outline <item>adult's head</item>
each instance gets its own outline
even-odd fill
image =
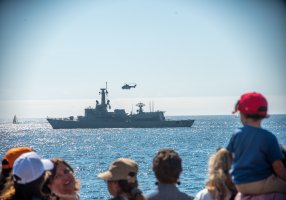
[[[180,157],[177,152],[176,153],[173,149],[167,148],[159,151],[156,155],[153,160],[153,170],[158,181],[162,183],[170,184],[177,183],[177,182],[182,171],[182,161]]]
[[[6,177],[9,176],[9,175],[12,170],[13,165],[15,161],[18,157],[24,153],[25,153],[33,151],[32,148],[28,147],[15,147],[10,149],[5,153],[5,154],[2,160],[2,175]]]
[[[255,92],[250,92],[252,93],[247,93],[243,94],[237,102],[235,106],[235,110],[232,112],[234,113],[238,111],[242,114],[246,116],[247,118],[260,119],[267,117],[268,104],[266,99],[262,94]]]
[[[46,170],[49,170],[53,168],[53,163],[49,160],[45,159],[41,159],[37,153],[33,152],[29,152],[23,154],[16,159],[13,165],[12,173],[13,181],[13,186],[15,191],[14,195],[15,199],[21,199],[26,200],[34,198],[40,198],[41,196],[40,187],[44,179],[44,177]]]
[[[52,169],[46,173],[45,180],[41,190],[44,195],[48,196],[54,194],[58,196],[63,195],[72,195],[76,194],[77,191],[79,191],[79,180],[75,179],[74,172],[73,168],[65,161],[63,159],[57,158],[53,158],[55,159],[51,159],[51,160],[54,165],[53,169]]]
[[[23,154],[14,161],[12,172],[13,176],[13,180],[15,183],[24,185],[25,184],[30,183],[36,180],[43,175],[44,175],[45,171],[53,168],[53,164],[50,160],[46,159],[41,159],[37,153],[35,152],[29,152]]]
[[[109,167],[108,171],[98,174],[98,177],[106,181],[112,181],[125,180],[129,182],[135,182],[137,179],[138,166],[136,162],[130,159],[126,158],[120,158],[116,160],[112,162],[112,163]]]
[[[215,199],[225,199],[225,198],[229,191],[232,191],[232,193],[236,193],[236,190],[234,185],[229,174],[229,170],[231,166],[232,161],[232,157],[230,152],[226,149],[225,148],[221,148],[217,150],[217,152],[210,157],[208,165],[209,175],[208,180],[206,184],[206,187],[211,194],[214,200]]]
[[[132,197],[136,199],[143,199],[142,192],[137,188],[138,186],[137,176],[138,170],[138,164],[133,160],[126,158],[119,158],[112,162],[108,170],[102,173],[98,174],[98,178],[102,179],[106,181],[107,181],[109,193],[113,196],[115,197],[120,195],[124,195],[128,198]]]
[[[231,166],[232,160],[232,158],[231,154],[228,150],[224,148],[219,148],[216,153],[211,156],[209,160],[209,175],[211,176],[219,171],[220,171],[226,174],[229,174],[229,170]]]

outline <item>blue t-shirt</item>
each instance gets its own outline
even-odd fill
[[[245,126],[241,128],[233,135],[228,144],[227,149],[232,153],[234,158],[232,164],[230,172],[233,178],[234,183],[237,184],[247,183],[262,180],[270,176],[273,172],[272,167],[272,163],[276,160],[282,160],[283,156],[276,137],[271,133],[264,129],[245,125]]]

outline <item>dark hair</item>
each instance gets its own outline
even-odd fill
[[[11,174],[12,169],[8,168],[10,169],[2,169],[0,176],[0,194],[5,187],[6,182],[7,184],[7,179],[9,179],[9,177]]]
[[[11,171],[12,171],[12,168],[7,168],[3,169],[4,164],[5,165],[8,165],[9,163],[7,159],[3,159],[2,162],[2,169],[1,174],[6,177],[8,177],[9,176]]]
[[[39,178],[29,183],[25,184],[19,184],[16,182],[14,182],[15,192],[15,199],[29,200],[34,198],[32,197],[41,197],[41,193],[40,189],[44,179],[44,172]]]
[[[260,120],[266,118],[266,116],[262,116],[257,114],[244,114],[246,118],[250,118],[257,121],[258,120]]]
[[[51,191],[48,185],[52,183],[54,178],[55,177],[58,165],[62,163],[63,164],[68,167],[69,170],[74,173],[74,171],[72,167],[64,160],[60,158],[55,158],[50,160],[53,162],[54,166],[52,170],[46,172],[46,174],[44,182],[42,185],[41,191],[43,195],[47,196],[51,195]],[[79,189],[79,180],[75,180],[76,182],[76,191],[80,190]]]
[[[3,169],[3,166],[8,164],[8,161],[5,159],[3,159],[2,162],[2,168],[0,176],[0,192],[2,191],[5,186],[5,185],[7,181],[7,179],[10,175],[12,171],[12,168],[9,168]]]
[[[157,179],[160,182],[169,184],[177,182],[182,171],[182,161],[178,153],[171,149],[167,148],[159,151],[153,160],[153,170]]]
[[[117,182],[122,191],[122,192],[126,193],[130,195],[132,199],[137,200],[145,200],[145,198],[142,194],[142,191],[138,189],[138,183],[137,179],[134,183],[129,182],[126,180],[118,180]]]

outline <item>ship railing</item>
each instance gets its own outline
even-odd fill
[[[72,116],[69,117],[61,118],[51,118],[47,117],[47,119],[61,120],[66,121],[72,121],[76,119]]]

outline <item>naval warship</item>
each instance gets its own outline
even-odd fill
[[[99,93],[101,96],[101,103],[99,103],[97,99],[95,108],[86,108],[84,116],[77,116],[77,118],[72,116],[65,118],[47,118],[48,123],[49,122],[53,129],[65,129],[88,128],[92,129],[97,128],[154,128],[177,127],[191,127],[195,121],[190,119],[186,120],[166,120],[163,111],[156,111],[144,112],[143,108],[145,105],[141,102],[136,105],[139,108],[135,114],[127,114],[124,109],[116,109],[112,112],[107,110],[111,108],[110,104],[110,100],[106,99],[106,97],[108,94],[107,87],[105,88],[101,88]]]

